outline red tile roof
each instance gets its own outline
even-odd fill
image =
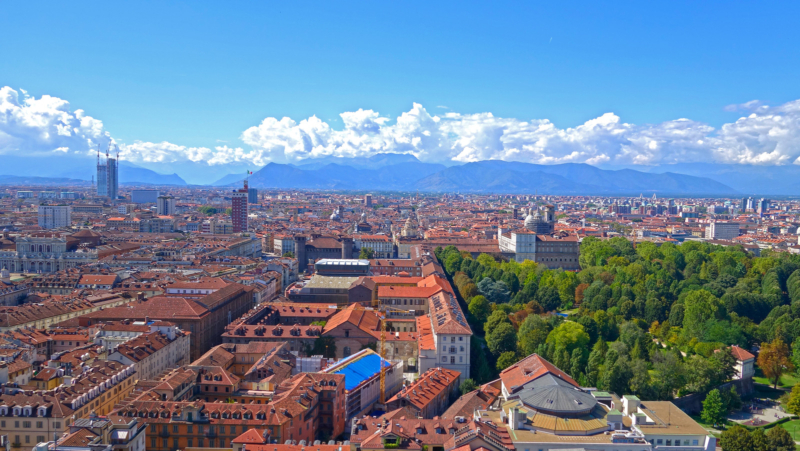
[[[749,352],[740,347],[734,345],[730,347],[733,355],[737,360],[741,361],[745,361],[756,358],[755,356]]]
[[[552,374],[573,385],[579,387],[578,383],[565,373],[537,354],[533,354],[504,370],[500,374],[500,378],[508,391],[513,392],[519,387],[546,374]]]

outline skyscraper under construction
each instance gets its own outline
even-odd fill
[[[110,158],[108,150],[106,152],[106,160],[104,164],[101,164],[100,159],[100,154],[98,148],[97,163],[97,196],[108,197],[113,200],[116,200],[118,193],[118,184],[119,180],[118,175],[118,151],[117,154],[117,158]]]

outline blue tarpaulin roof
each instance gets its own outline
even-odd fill
[[[380,371],[379,362],[383,361],[383,366],[387,368],[391,367],[390,363],[382,359],[378,354],[369,354],[361,358],[350,363],[334,372],[334,374],[341,374],[345,375],[345,387],[348,391],[353,389],[363,382],[376,374]]]

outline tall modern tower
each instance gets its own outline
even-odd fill
[[[98,148],[97,163],[97,196],[108,197],[113,200],[116,200],[118,193],[118,184],[119,180],[118,173],[118,151],[117,154],[117,158],[110,158],[108,150],[106,152],[106,159],[105,164],[101,164],[99,150]]]
[[[176,201],[174,197],[165,195],[157,197],[157,215],[162,216],[171,216],[175,215],[176,211]]]
[[[231,217],[233,232],[235,233],[246,232],[248,229],[248,199],[249,195],[248,184],[248,180],[245,178],[243,189],[235,190],[232,195],[232,219]]]

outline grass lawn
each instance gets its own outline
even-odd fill
[[[786,394],[786,391],[781,389],[774,389],[770,386],[760,385],[755,385],[754,397],[761,398],[776,400],[777,401],[782,395]]]
[[[735,423],[726,420],[724,425],[720,424],[715,427],[711,424],[707,423],[703,421],[700,415],[690,415],[693,420],[694,420],[703,427],[709,429],[724,430],[735,424]]]
[[[579,311],[580,310],[577,308],[572,309],[559,312],[567,315],[571,315],[575,314]]]
[[[793,420],[782,424],[778,427],[782,427],[789,432],[792,437],[795,441],[800,441],[800,420]]]
[[[799,383],[800,383],[800,379],[796,375],[790,374],[784,374],[780,379],[778,387],[786,388],[790,388]],[[756,375],[753,378],[753,382],[771,386],[772,386],[772,382],[762,375],[760,371],[757,371]]]

